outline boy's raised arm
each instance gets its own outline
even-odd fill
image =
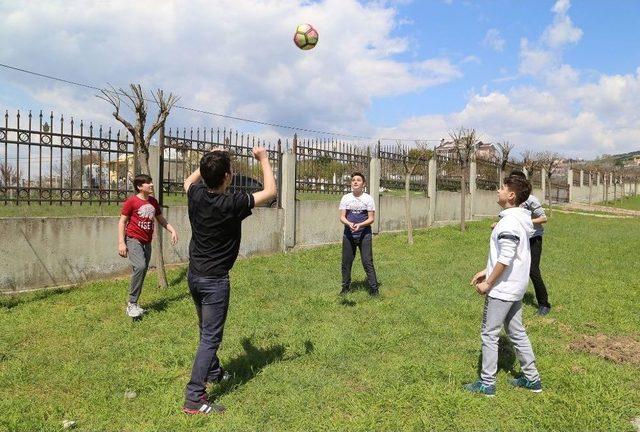
[[[202,178],[200,173],[200,169],[198,168],[190,175],[185,180],[183,184],[183,185],[185,192],[188,192],[191,185],[191,184],[199,182]]]
[[[277,191],[276,184],[271,165],[265,147],[253,147],[253,156],[260,162],[263,173],[263,190],[253,193],[254,203],[255,206],[259,206],[268,202],[276,197]]]

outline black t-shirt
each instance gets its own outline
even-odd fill
[[[202,276],[225,277],[233,266],[238,255],[241,238],[241,221],[252,214],[251,210],[255,204],[253,195],[244,192],[228,193],[217,193],[209,191],[204,183],[191,184],[188,193],[188,210],[192,233],[189,249],[190,263],[190,271],[197,275]]]

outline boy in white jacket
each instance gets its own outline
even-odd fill
[[[490,242],[490,250],[486,269],[477,273],[470,282],[480,295],[486,295],[481,333],[482,345],[482,368],[480,377],[476,382],[463,386],[470,392],[494,396],[497,370],[499,333],[504,325],[508,337],[513,345],[523,373],[522,377],[510,381],[513,386],[527,389],[534,392],[542,392],[542,387],[531,344],[522,323],[522,300],[528,284],[531,258],[529,239],[535,232],[529,211],[519,207],[530,196],[531,186],[527,179],[517,176],[510,176],[504,180],[504,184],[498,191],[498,203],[504,210],[500,213],[501,219],[492,231]]]

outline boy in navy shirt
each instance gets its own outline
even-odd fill
[[[354,172],[351,176],[351,184],[352,192],[343,196],[339,205],[340,215],[340,221],[345,225],[343,237],[342,252],[342,289],[340,294],[346,294],[350,289],[352,264],[356,253],[356,249],[360,249],[361,260],[366,273],[369,286],[369,291],[372,296],[378,296],[378,283],[373,263],[372,246],[372,233],[370,225],[375,221],[375,204],[373,198],[368,194],[364,192],[365,176],[359,172]]]

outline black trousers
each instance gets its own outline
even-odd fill
[[[221,343],[230,300],[230,282],[228,277],[217,278],[197,276],[188,272],[188,284],[195,305],[199,323],[200,338],[194,361],[190,380],[187,385],[185,395],[187,400],[198,403],[205,392],[206,381],[214,381],[222,372],[217,354],[218,349]]]
[[[530,240],[531,260],[530,275],[531,280],[534,286],[535,293],[537,302],[539,307],[545,306],[546,307],[551,307],[548,301],[548,295],[540,270],[540,262],[542,250],[542,236],[536,236],[529,239]]]
[[[351,271],[353,262],[356,254],[356,250],[360,248],[360,256],[367,278],[370,290],[378,290],[378,283],[375,270],[373,263],[372,244],[372,233],[362,233],[359,238],[355,239],[345,234],[343,235],[342,252],[342,288],[349,289],[351,282]]]

